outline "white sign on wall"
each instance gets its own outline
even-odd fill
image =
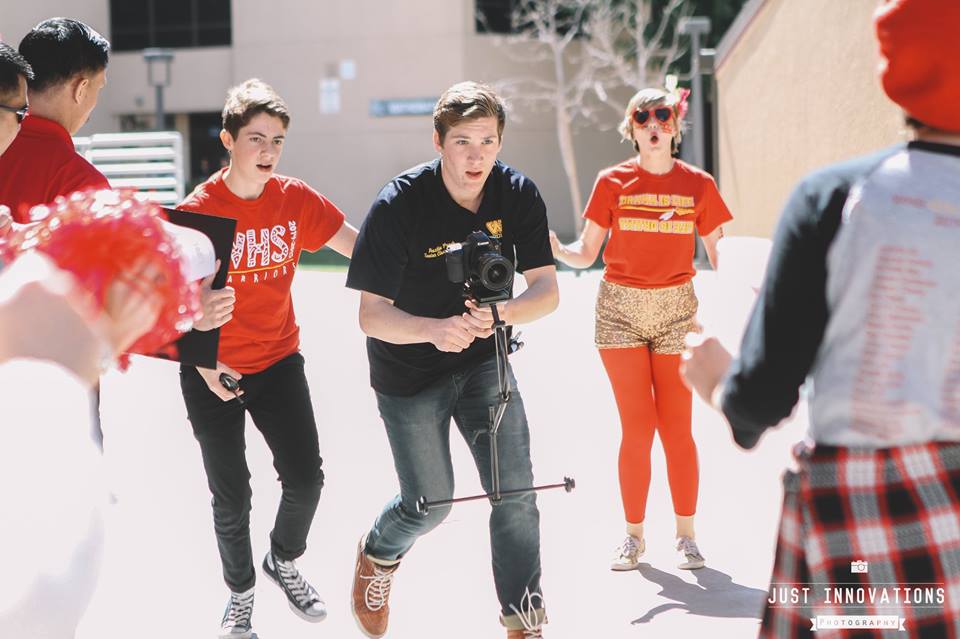
[[[337,78],[322,78],[320,82],[319,108],[321,114],[338,114],[341,110],[341,97],[340,80]]]

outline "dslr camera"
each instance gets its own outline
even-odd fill
[[[455,283],[464,283],[465,294],[471,298],[478,304],[490,304],[509,299],[511,295],[510,288],[514,278],[514,267],[511,261],[501,255],[499,242],[488,237],[483,231],[474,231],[462,243],[450,245],[446,250],[445,259],[449,280]]]

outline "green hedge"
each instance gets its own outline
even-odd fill
[[[339,271],[345,271],[349,264],[349,260],[332,249],[326,247],[318,251],[313,253],[305,251],[301,253],[299,264],[313,269]]]

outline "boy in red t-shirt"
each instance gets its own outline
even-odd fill
[[[247,639],[253,635],[251,624],[255,578],[249,527],[251,497],[243,433],[247,411],[269,445],[282,486],[282,497],[262,570],[284,591],[293,610],[307,621],[321,621],[326,615],[325,605],[293,563],[303,553],[323,483],[317,431],[300,346],[290,288],[301,250],[316,251],[326,245],[349,258],[357,233],[337,207],[300,180],[275,174],[290,118],[286,104],[271,87],[254,78],[230,90],[224,107],[221,139],[230,156],[230,164],[195,189],[180,205],[181,209],[237,219],[228,283],[235,291],[235,306],[223,310],[218,368],[181,367],[181,385],[189,419],[200,448],[213,500],[214,520],[224,577],[232,593],[221,623],[221,638]],[[221,380],[223,373],[239,381],[235,396]]]
[[[686,91],[669,92],[653,88],[641,90],[631,99],[620,127],[622,137],[633,144],[637,156],[600,172],[583,217],[587,220],[580,240],[564,247],[550,234],[555,258],[578,269],[592,265],[605,239],[609,237],[604,254],[605,270],[597,300],[595,341],[615,395],[623,433],[619,458],[619,475],[627,533],[610,568],[616,571],[637,569],[646,546],[643,534],[647,495],[651,477],[650,454],[654,433],[658,432],[664,451],[676,519],[676,535],[681,569],[701,569],[706,563],[693,537],[699,478],[696,446],[691,433],[692,395],[678,374],[686,333],[696,330],[697,301],[692,282],[694,274],[695,230],[701,235],[711,265],[716,266],[716,244],[722,234],[721,225],[732,218],[717,189],[714,179],[708,173],[674,158],[686,107]]]

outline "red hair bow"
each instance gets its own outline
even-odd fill
[[[675,107],[678,117],[678,119],[684,119],[688,109],[688,104],[687,99],[690,94],[690,90],[686,88],[679,88],[677,91],[677,101]]]

